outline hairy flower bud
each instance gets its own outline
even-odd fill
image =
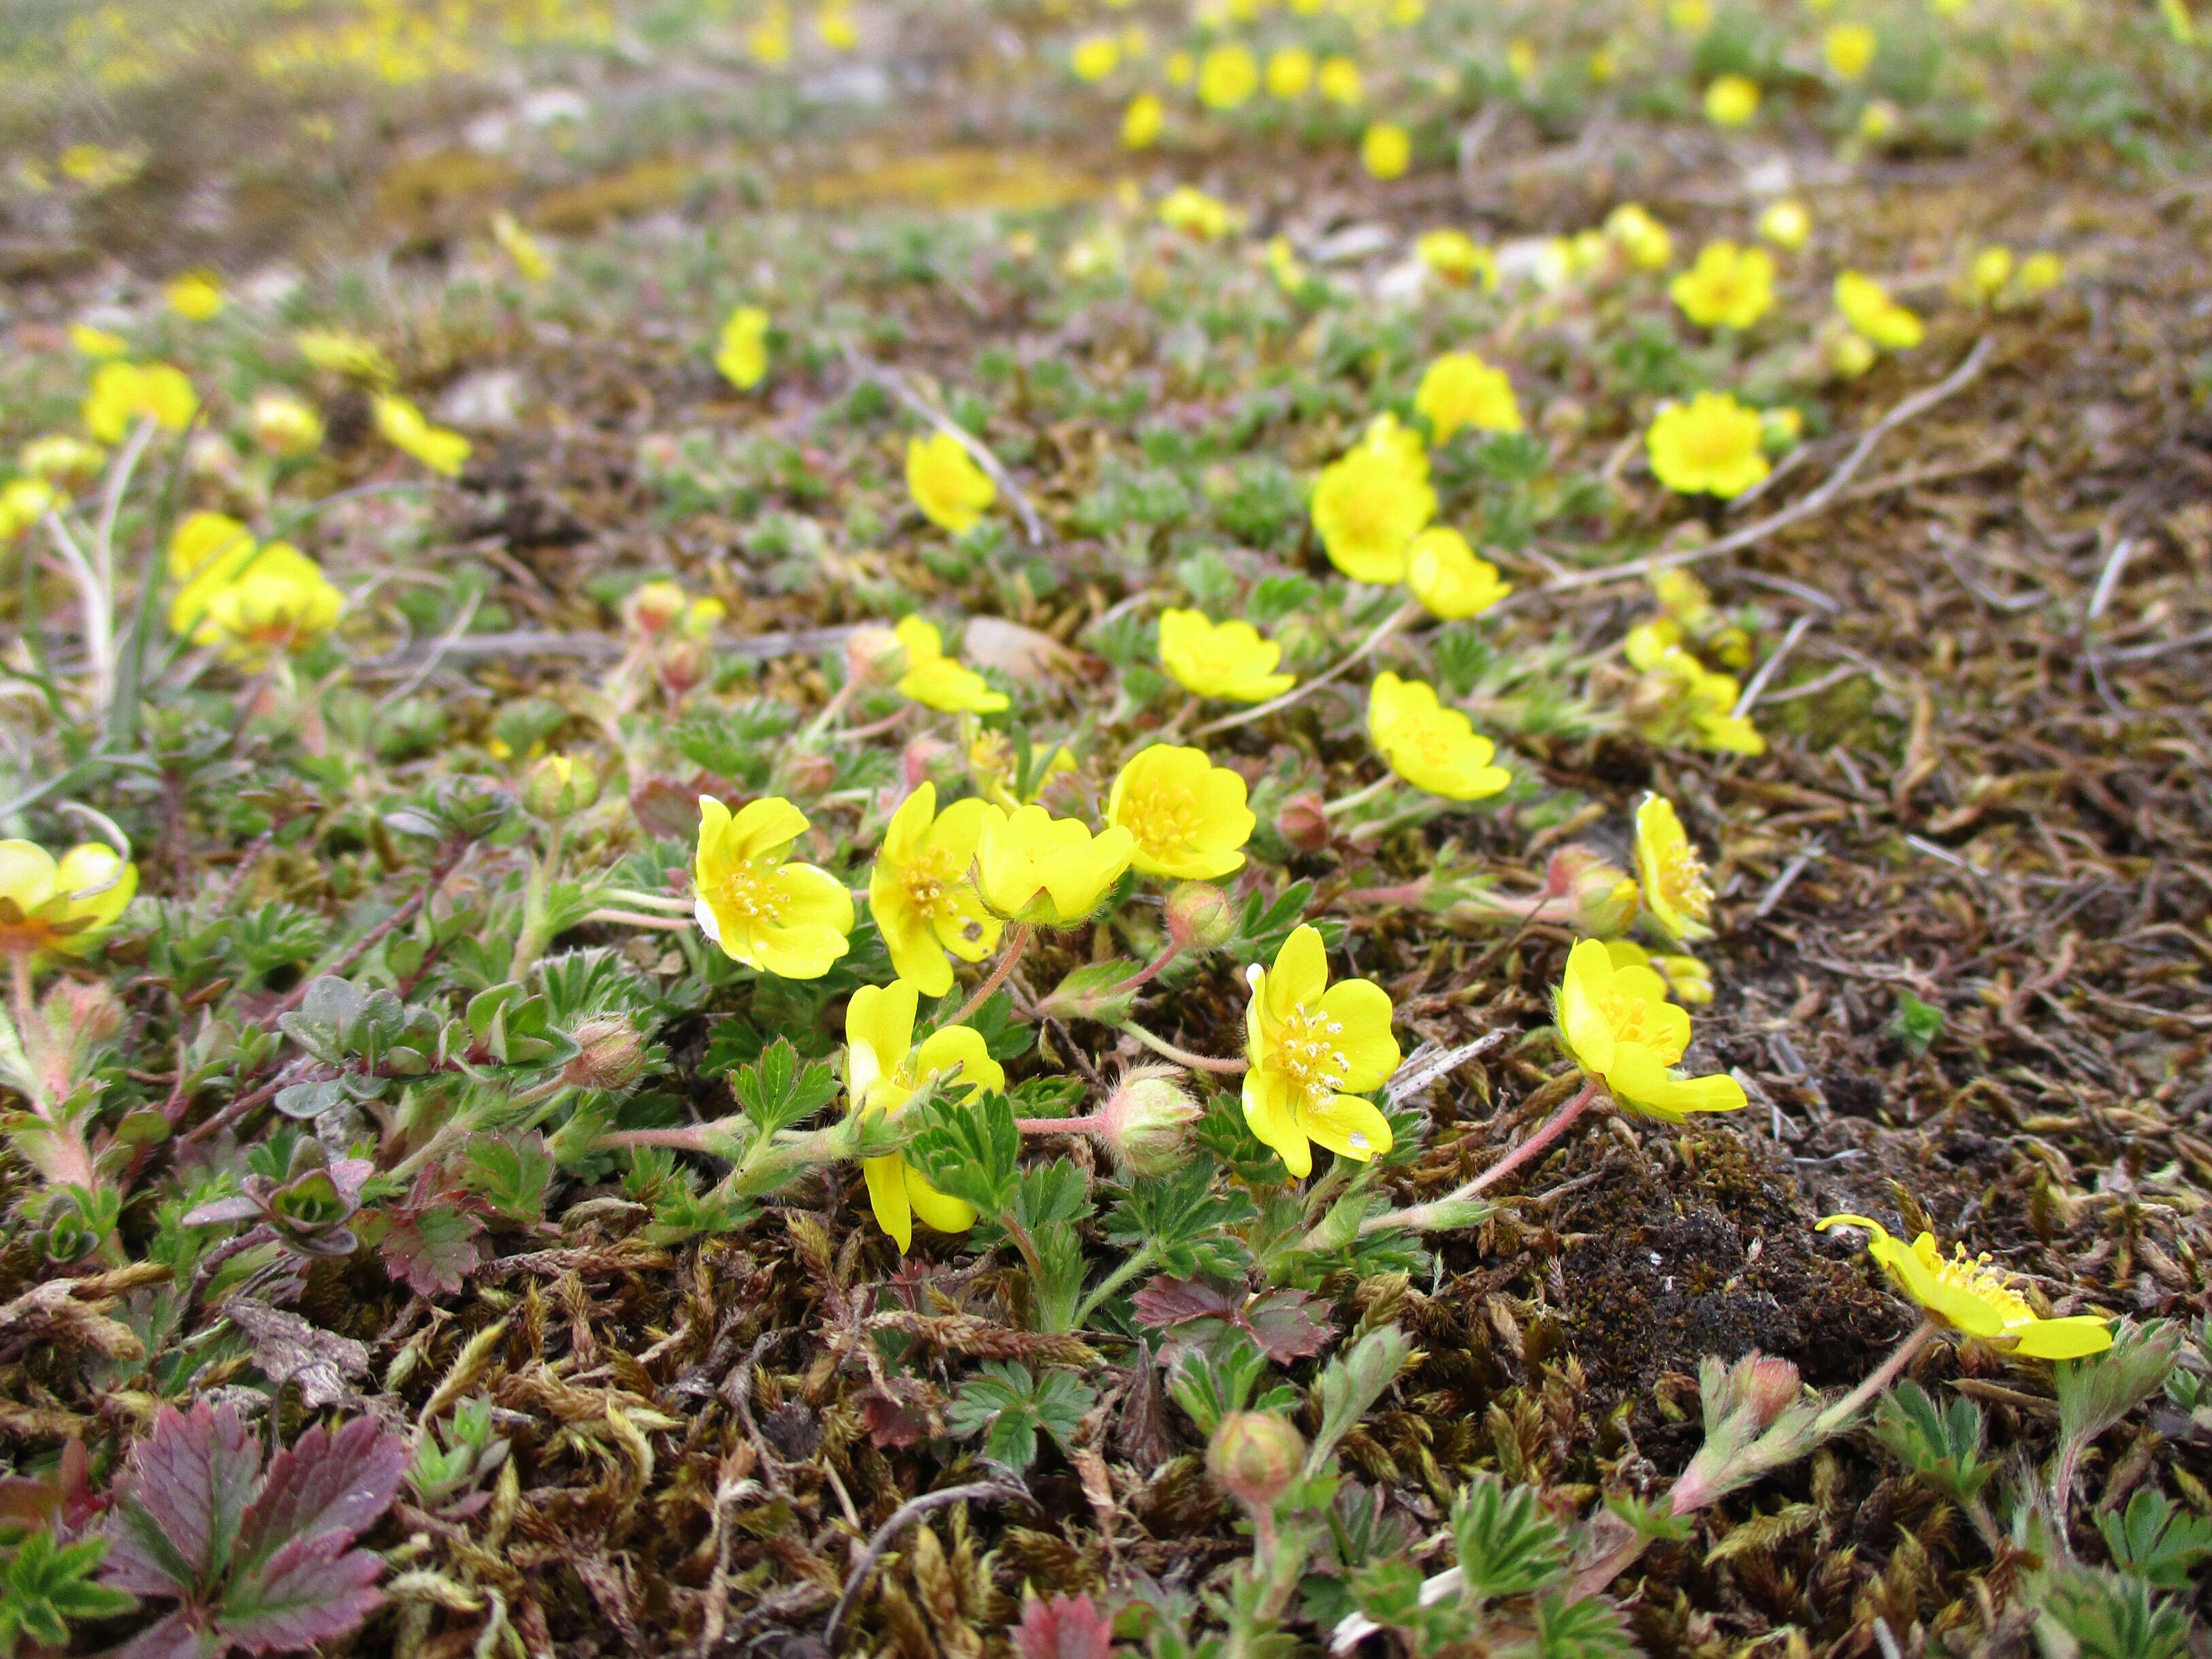
[[[846,656],[848,672],[857,684],[893,684],[907,672],[908,658],[905,647],[890,629],[866,625],[857,629],[847,640]]]
[[[617,1015],[599,1015],[580,1024],[571,1035],[580,1051],[563,1069],[563,1081],[580,1088],[618,1091],[636,1083],[644,1068],[645,1046],[642,1037],[627,1020]]]
[[[689,636],[680,635],[668,639],[658,653],[655,665],[663,687],[673,697],[679,697],[696,686],[706,678],[711,664],[711,653],[702,643]]]
[[[1638,904],[1638,890],[1633,878],[1586,847],[1572,843],[1553,853],[1547,868],[1546,897],[1554,902],[1546,907],[1545,919],[1562,921],[1585,937],[1610,938],[1620,934],[1634,921]]]
[[[1243,1411],[1225,1414],[1217,1426],[1207,1448],[1206,1469],[1215,1486],[1252,1510],[1267,1511],[1287,1491],[1305,1455],[1306,1445],[1297,1429],[1286,1419],[1271,1413]]]
[[[1182,1164],[1188,1151],[1189,1128],[1202,1115],[1202,1109],[1179,1083],[1174,1067],[1140,1066],[1126,1073],[1097,1113],[1098,1140],[1121,1165],[1137,1176],[1164,1176]]]
[[[1222,890],[1209,883],[1184,880],[1170,891],[1165,902],[1166,926],[1170,938],[1181,949],[1202,951],[1220,948],[1236,933],[1237,910]]]
[[[1789,1360],[1755,1352],[1737,1362],[1729,1373],[1726,1385],[1730,1403],[1747,1412],[1762,1431],[1802,1396],[1802,1386],[1797,1367]]]
[[[1324,810],[1324,798],[1316,791],[1307,790],[1297,793],[1285,799],[1277,815],[1276,826],[1279,835],[1297,851],[1310,854],[1324,851],[1330,844],[1334,834]]]
[[[933,782],[947,791],[959,784],[967,775],[969,762],[960,748],[933,737],[921,736],[908,743],[902,755],[902,769],[908,791],[917,788],[924,782]]]
[[[531,769],[522,789],[524,805],[535,816],[550,820],[562,818],[592,806],[599,796],[599,781],[592,768],[583,759],[565,755],[548,755],[538,761]]]
[[[58,1036],[69,1038],[85,1049],[105,1042],[120,1031],[125,1019],[125,1007],[114,991],[105,981],[88,983],[64,979],[58,981],[46,995],[43,1012],[47,1023]]]

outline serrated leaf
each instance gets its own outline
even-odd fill
[[[1019,1173],[1012,1207],[1013,1219],[1031,1231],[1084,1219],[1093,1212],[1088,1196],[1089,1177],[1084,1170],[1064,1158],[1042,1165],[1023,1169]]]
[[[1113,1646],[1113,1624],[1086,1595],[1054,1595],[1048,1602],[1032,1595],[1024,1600],[1021,1620],[1012,1632],[1013,1644],[1021,1659],[1109,1659]]]
[[[1147,1325],[1175,1331],[1179,1337],[1209,1347],[1223,1332],[1233,1329],[1247,1334],[1274,1363],[1284,1364],[1319,1352],[1334,1334],[1329,1322],[1312,1311],[1327,1306],[1303,1291],[1279,1288],[1252,1294],[1196,1279],[1177,1279],[1163,1275],[1150,1281],[1133,1298],[1137,1317]]]
[[[1596,1596],[1571,1601],[1564,1590],[1554,1590],[1540,1597],[1535,1607],[1536,1638],[1534,1645],[1539,1659],[1626,1659],[1637,1650],[1621,1611]]]
[[[1486,1472],[1470,1480],[1454,1500],[1450,1522],[1462,1580],[1462,1595],[1474,1605],[1534,1593],[1563,1580],[1568,1569],[1565,1540],[1534,1487],[1508,1485]]]
[[[484,1199],[501,1214],[513,1220],[534,1221],[544,1218],[546,1197],[556,1164],[542,1135],[534,1131],[521,1136],[483,1134],[471,1138],[453,1172],[464,1187]]]
[[[820,1062],[800,1063],[797,1052],[787,1039],[777,1038],[752,1063],[738,1071],[732,1079],[732,1090],[748,1118],[763,1134],[770,1134],[803,1121],[836,1098],[839,1085],[831,1067]]]
[[[1193,1158],[1168,1176],[1133,1180],[1103,1224],[1107,1238],[1127,1250],[1150,1248],[1153,1261],[1170,1278],[1190,1279],[1205,1273],[1230,1277],[1240,1273],[1250,1261],[1249,1250],[1237,1231],[1257,1218],[1258,1211],[1249,1194],[1238,1189],[1215,1190],[1213,1169],[1208,1159]],[[1278,1172],[1281,1167],[1270,1153],[1269,1159]]]
[[[432,1206],[397,1216],[378,1246],[386,1268],[418,1294],[428,1297],[457,1293],[482,1260],[476,1237],[483,1231],[479,1218],[452,1206]]]
[[[238,1577],[225,1597],[221,1611],[222,1635],[253,1653],[307,1648],[349,1633],[382,1602],[381,1593],[374,1587],[384,1565],[374,1552],[351,1548],[349,1536],[343,1533],[286,1540],[264,1564]]]
[[[164,1407],[151,1432],[132,1449],[131,1479],[111,1532],[112,1547],[100,1574],[103,1584],[137,1594],[186,1598],[211,1588],[228,1565],[231,1550],[261,1468],[261,1447],[231,1407],[210,1407],[203,1400],[186,1415]]]
[[[1996,1474],[1996,1468],[1981,1458],[1985,1427],[1982,1411],[1971,1401],[1958,1397],[1942,1406],[1909,1378],[1895,1385],[1878,1402],[1873,1431],[1877,1443],[1937,1492],[1960,1504],[1972,1501]]]
[[[996,1218],[1006,1215],[1015,1197],[1021,1142],[1010,1103],[1003,1095],[980,1092],[958,1101],[941,1099],[909,1110],[921,1118],[921,1125],[908,1143],[905,1155],[939,1190],[969,1203],[984,1216]]]
[[[236,1546],[236,1561],[240,1571],[255,1569],[288,1545],[336,1536],[347,1542],[375,1522],[395,1498],[409,1458],[404,1440],[385,1431],[374,1419],[364,1417],[349,1421],[331,1435],[319,1425],[309,1428],[271,1462],[261,1489],[242,1519]]]
[[[2160,1492],[2144,1487],[2135,1492],[2124,1512],[2100,1512],[2095,1520],[2116,1566],[2160,1589],[2179,1591],[2190,1588],[2189,1573],[2198,1563],[2212,1556],[2212,1521],[2180,1510]]]

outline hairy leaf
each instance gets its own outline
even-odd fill
[[[1152,1279],[1134,1297],[1137,1316],[1147,1325],[1174,1330],[1179,1336],[1209,1346],[1224,1330],[1237,1329],[1249,1335],[1271,1359],[1280,1364],[1321,1352],[1334,1334],[1325,1316],[1326,1304],[1302,1291],[1276,1288],[1254,1295],[1194,1279],[1177,1279],[1162,1276]]]
[[[212,1589],[229,1566],[232,1548],[261,1469],[261,1448],[231,1407],[210,1407],[203,1400],[187,1415],[164,1407],[151,1432],[134,1447],[126,1494],[117,1514],[112,1547],[100,1573],[102,1583],[136,1594],[187,1598]]]
[[[1538,1491],[1528,1486],[1508,1486],[1496,1476],[1485,1472],[1472,1479],[1455,1498],[1449,1519],[1462,1578],[1462,1594],[1474,1605],[1529,1594],[1555,1584],[1565,1577],[1567,1565],[1565,1536],[1542,1506]]]
[[[354,1419],[330,1435],[319,1425],[311,1427],[272,1461],[262,1488],[243,1517],[237,1541],[237,1561],[241,1571],[252,1570],[285,1545],[335,1535],[348,1541],[380,1517],[394,1498],[409,1461],[405,1441],[386,1431],[372,1418]]]
[[[1108,1659],[1113,1646],[1113,1624],[1086,1595],[1056,1595],[1048,1601],[1031,1595],[1024,1601],[1021,1620],[1013,1632],[1013,1644],[1021,1659]]]
[[[386,1268],[418,1294],[428,1297],[457,1293],[482,1260],[477,1237],[483,1229],[478,1218],[449,1206],[410,1211],[396,1217],[379,1247]]]

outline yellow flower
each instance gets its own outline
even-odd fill
[[[1330,986],[1324,943],[1317,929],[1302,924],[1288,936],[1269,970],[1255,964],[1247,972],[1252,992],[1247,1014],[1248,1069],[1242,1089],[1245,1117],[1255,1135],[1279,1154],[1291,1176],[1302,1180],[1312,1173],[1311,1142],[1361,1163],[1392,1149],[1393,1137],[1385,1117],[1363,1094],[1385,1084],[1399,1066],[1401,1052],[1390,1030],[1394,1009],[1387,992],[1370,980],[1349,980]]]
[[[1526,83],[1534,79],[1539,63],[1539,55],[1534,43],[1526,38],[1517,37],[1508,43],[1507,59],[1509,70],[1516,81]]]
[[[137,889],[137,869],[106,845],[85,842],[68,850],[58,862],[37,844],[20,839],[0,840],[0,955],[28,959],[35,965],[54,956],[81,956],[122,915]]]
[[[1088,82],[1102,81],[1112,73],[1120,62],[1120,47],[1111,34],[1094,33],[1080,40],[1072,52],[1070,61],[1071,70],[1078,79]]]
[[[1133,96],[1124,110],[1121,131],[1121,142],[1124,148],[1133,150],[1147,149],[1158,140],[1164,121],[1164,106],[1158,94],[1143,91]]]
[[[1848,23],[1832,26],[1823,37],[1823,56],[1829,69],[1840,81],[1855,82],[1863,76],[1873,63],[1880,41],[1875,30],[1863,24]]]
[[[1282,654],[1279,644],[1261,638],[1249,623],[1231,621],[1217,625],[1196,610],[1168,609],[1162,613],[1159,626],[1159,649],[1162,665],[1185,690],[1199,696],[1242,702],[1259,702],[1280,694],[1295,684],[1296,675],[1274,672]]]
[[[1393,441],[1376,441],[1370,437],[1323,469],[1310,501],[1311,517],[1333,565],[1353,580],[1380,584],[1403,580],[1409,546],[1434,515],[1437,497],[1425,476],[1425,461],[1417,471]]]
[[[1250,52],[1241,45],[1229,44],[1216,46],[1205,52],[1198,68],[1197,93],[1200,103],[1212,110],[1226,111],[1238,107],[1251,97],[1259,85],[1259,69]]]
[[[702,818],[695,859],[696,916],[702,931],[731,958],[753,969],[792,980],[819,979],[848,951],[854,915],[853,899],[842,880],[818,866],[787,860],[793,842],[809,828],[807,817],[788,800],[775,796],[750,802],[733,817],[721,801],[702,794],[699,799]]]
[[[170,307],[185,319],[196,322],[209,320],[222,312],[226,300],[216,278],[205,271],[193,271],[177,277],[168,284],[166,293]]]
[[[128,349],[128,342],[118,334],[82,322],[73,322],[66,331],[72,347],[85,356],[96,359],[102,359],[121,356]]]
[[[1287,236],[1278,235],[1270,239],[1265,248],[1266,263],[1271,275],[1282,292],[1294,295],[1301,291],[1307,279],[1307,271],[1297,259]]]
[[[1710,921],[1714,896],[1702,862],[1688,840],[1672,802],[1656,793],[1646,793],[1636,813],[1635,862],[1646,906],[1662,928],[1676,940],[1696,941],[1715,937]]]
[[[1435,359],[1425,371],[1415,394],[1414,410],[1428,420],[1434,442],[1443,443],[1463,426],[1486,432],[1522,432],[1524,423],[1507,372],[1491,366],[1474,352],[1449,352]]]
[[[0,486],[0,542],[9,541],[39,521],[61,501],[49,484],[34,478],[17,478]]]
[[[1650,967],[1660,975],[1673,999],[1690,1007],[1709,1005],[1713,1000],[1713,985],[1709,968],[1696,957],[1684,953],[1651,953],[1632,940],[1613,939],[1606,942],[1609,957],[1615,969],[1632,966]],[[1634,883],[1625,884],[1633,895]]]
[[[1400,178],[1408,170],[1412,157],[1411,137],[1403,127],[1393,122],[1380,121],[1370,124],[1363,136],[1360,149],[1361,163],[1368,173],[1377,180],[1387,181]]]
[[[1409,551],[1407,583],[1416,597],[1431,613],[1445,621],[1464,619],[1492,608],[1511,592],[1511,585],[1502,580],[1495,566],[1474,554],[1460,532],[1449,526],[1432,526],[1416,538]]]
[[[552,276],[555,267],[551,258],[537,239],[521,227],[512,214],[503,211],[494,215],[489,227],[495,240],[526,282],[541,284]]]
[[[1744,329],[1757,322],[1773,306],[1773,260],[1763,248],[1742,248],[1722,240],[1704,246],[1691,269],[1677,276],[1669,285],[1670,296],[1687,317],[1700,326]]]
[[[925,781],[893,815],[871,875],[868,902],[896,973],[928,996],[941,996],[951,988],[953,975],[947,951],[968,962],[980,961],[996,945],[1003,925],[986,909],[971,874],[985,815],[993,810],[981,799],[966,798],[937,813],[935,786]]]
[[[1369,728],[1371,742],[1398,776],[1416,787],[1453,800],[1469,801],[1495,794],[1510,784],[1510,772],[1492,763],[1496,748],[1489,739],[1474,732],[1468,717],[1459,710],[1441,706],[1433,688],[1423,682],[1402,680],[1388,671],[1377,676],[1370,691]]]
[[[2050,1360],[2079,1358],[2106,1351],[2112,1343],[2106,1320],[2092,1314],[2044,1319],[2008,1284],[2009,1275],[1990,1267],[1987,1253],[1969,1260],[1962,1245],[1955,1246],[1953,1259],[1945,1261],[1934,1235],[1923,1231],[1909,1247],[1876,1222],[1856,1214],[1840,1213],[1821,1218],[1815,1225],[1820,1231],[1839,1224],[1857,1227],[1869,1234],[1867,1249],[1902,1291],[1940,1326],[2022,1357]]]
[[[1761,237],[1778,246],[1791,252],[1801,249],[1809,239],[1812,227],[1808,211],[1796,200],[1785,198],[1771,204],[1760,215],[1757,228]]]
[[[1856,270],[1845,270],[1836,277],[1833,291],[1835,304],[1852,329],[1876,346],[1893,350],[1909,350],[1922,343],[1925,331],[1922,320],[1913,311],[1894,301],[1881,283]]]
[[[1750,720],[1733,713],[1741,689],[1733,676],[1710,671],[1680,644],[1680,628],[1670,618],[1661,618],[1631,629],[1624,644],[1629,661],[1646,676],[1646,685],[1631,700],[1631,720],[1658,742],[1692,739],[1710,750],[1756,756],[1765,752],[1765,744]]]
[[[750,391],[764,379],[769,366],[766,335],[770,321],[768,313],[757,306],[738,306],[732,310],[720,332],[714,361],[718,370],[739,391]]]
[[[824,46],[834,51],[849,51],[857,46],[860,40],[859,30],[844,0],[828,0],[816,10],[815,22],[817,36]]]
[[[906,653],[907,670],[896,684],[899,693],[927,707],[946,712],[997,713],[1010,707],[1007,696],[992,690],[981,676],[943,652],[939,630],[923,618],[913,615],[901,620],[893,632]]]
[[[1846,380],[1856,378],[1868,371],[1879,359],[1879,348],[1863,337],[1845,326],[1833,330],[1826,336],[1822,343],[1826,362],[1837,374]]]
[[[432,425],[411,401],[394,394],[380,394],[374,399],[374,409],[378,432],[391,444],[434,471],[447,477],[458,477],[472,448],[469,441],[459,433]]]
[[[1009,811],[1036,799],[1052,779],[1078,770],[1073,753],[1063,744],[1056,748],[1044,763],[1026,794],[1018,795],[1015,791],[1019,757],[1012,742],[1001,732],[977,726],[972,720],[966,723],[975,728],[969,739],[968,759],[972,779],[988,801]]]
[[[2065,268],[2063,259],[2055,252],[2043,252],[2030,256],[2020,265],[2015,287],[2023,297],[2034,298],[2056,289],[2064,280]]]
[[[1112,787],[1106,814],[1108,823],[1127,830],[1135,842],[1131,863],[1139,873],[1179,879],[1212,880],[1229,874],[1245,864],[1243,848],[1257,823],[1248,806],[1245,781],[1231,769],[1214,766],[1201,749],[1156,744],[1140,750],[1122,767]]]
[[[1757,411],[1740,404],[1731,394],[1705,390],[1687,404],[1674,404],[1660,411],[1646,431],[1646,447],[1651,471],[1667,488],[1681,494],[1708,493],[1728,500],[1741,494],[1769,475],[1770,465],[1761,450],[1761,422]]]
[[[168,569],[173,580],[189,582],[216,559],[228,556],[226,562],[233,570],[243,565],[256,543],[252,535],[241,522],[223,514],[196,510],[179,521],[173,532],[167,551]]]
[[[927,437],[909,437],[906,454],[906,479],[912,500],[928,520],[956,535],[973,527],[995,500],[995,485],[954,436],[939,431]]]
[[[1160,222],[1200,240],[1215,240],[1229,233],[1238,223],[1240,216],[1224,203],[1194,187],[1182,185],[1169,193],[1161,202],[1158,212]]]
[[[1755,116],[1761,99],[1759,85],[1747,76],[1730,73],[1716,78],[1706,89],[1704,109],[1709,120],[1719,126],[1737,127],[1747,125]]]
[[[1096,834],[1077,819],[1054,817],[1042,806],[1029,805],[1010,812],[986,806],[977,848],[978,884],[985,902],[996,913],[1011,920],[1056,927],[1073,927],[1090,915],[1132,863],[1136,841],[1129,830],[1115,824]]]
[[[1359,103],[1364,96],[1364,84],[1358,65],[1349,57],[1336,55],[1325,59],[1318,68],[1316,87],[1323,98],[1347,107]]]
[[[1006,1085],[1003,1068],[991,1058],[983,1036],[971,1027],[957,1024],[933,1032],[915,1049],[912,1032],[918,1004],[918,987],[902,979],[887,987],[865,987],[854,994],[847,1012],[847,1083],[852,1113],[872,1112],[896,1119],[914,1095],[939,1076],[958,1067],[953,1087],[963,1098],[980,1091],[1002,1091]],[[963,1232],[974,1224],[977,1213],[968,1203],[938,1192],[896,1152],[862,1161],[872,1209],[880,1226],[904,1253],[911,1245],[914,1216],[940,1232]]]
[[[1170,53],[1164,64],[1164,76],[1170,85],[1180,87],[1189,83],[1195,76],[1195,60],[1189,52],[1179,49]]]
[[[1670,25],[1679,32],[1690,34],[1702,33],[1711,27],[1713,9],[1710,0],[1671,0],[1667,13]]]
[[[194,644],[220,646],[226,659],[246,667],[261,668],[277,653],[297,654],[309,649],[337,624],[344,599],[313,561],[288,543],[273,542],[213,560],[173,603],[172,623],[185,617]]]
[[[1615,967],[1605,943],[1584,939],[1571,951],[1556,1000],[1555,1017],[1568,1055],[1589,1076],[1601,1080],[1622,1108],[1679,1123],[1692,1113],[1740,1109],[1748,1103],[1741,1086],[1726,1074],[1685,1079],[1672,1070],[1689,1043],[1692,1023],[1686,1011],[1667,1001],[1665,981],[1649,966]]]
[[[1968,284],[1976,298],[1984,304],[1992,303],[2001,296],[2011,281],[2014,265],[2014,258],[2010,249],[2002,245],[1993,245],[1978,251],[1969,265]]]
[[[1670,262],[1674,248],[1670,232],[1638,204],[1628,203],[1615,209],[1604,222],[1604,233],[1620,247],[1633,264],[1645,270],[1661,270]]]
[[[181,430],[191,422],[198,399],[184,372],[171,365],[158,362],[142,365],[112,360],[102,363],[94,374],[81,416],[91,436],[108,446],[120,442],[141,416],[150,416],[167,430]]]
[[[258,392],[248,410],[247,425],[257,444],[275,455],[300,455],[319,448],[325,436],[325,424],[316,408],[289,392],[272,387]]]
[[[387,385],[396,379],[396,371],[380,347],[356,336],[334,330],[303,330],[295,335],[295,343],[312,367],[374,385]]]
[[[1311,88],[1316,67],[1312,53],[1303,47],[1287,46],[1274,51],[1267,63],[1265,76],[1267,90],[1273,96],[1285,100],[1298,99]]]
[[[29,441],[19,453],[19,464],[25,475],[50,485],[88,479],[97,472],[106,461],[106,452],[99,446],[66,433],[54,433]]]
[[[768,68],[780,68],[787,63],[792,53],[790,9],[780,0],[771,0],[760,19],[750,31],[747,39],[748,50],[757,64]]]
[[[1486,290],[1494,292],[1498,284],[1497,264],[1492,252],[1463,232],[1447,228],[1424,233],[1416,241],[1416,253],[1428,269],[1446,282],[1465,284],[1480,279]]]

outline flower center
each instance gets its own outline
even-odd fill
[[[1694,422],[1686,437],[1685,449],[1691,461],[1699,465],[1711,468],[1735,462],[1745,448],[1733,423],[1717,421]]]
[[[1352,1068],[1350,1060],[1335,1040],[1342,1032],[1342,1024],[1320,1011],[1310,1011],[1302,1006],[1294,1010],[1283,1024],[1273,1048],[1271,1068],[1288,1076],[1308,1100],[1319,1103],[1337,1093]]]
[[[1661,884],[1677,907],[1701,922],[1708,918],[1714,896],[1699,860],[1686,845],[1668,847],[1659,859]]]
[[[2030,1322],[2036,1316],[2026,1299],[2008,1287],[2009,1274],[1989,1265],[1992,1258],[1985,1253],[1970,1259],[1963,1245],[1955,1245],[1954,1258],[1947,1261],[1931,1251],[1923,1260],[1940,1280],[1994,1307],[2007,1325]]]
[[[933,921],[956,913],[953,892],[958,884],[948,867],[947,856],[940,850],[930,850],[915,859],[902,873],[902,887],[908,903],[922,917]]]
[[[1126,800],[1122,822],[1148,854],[1162,856],[1189,843],[1196,829],[1196,804],[1188,790],[1157,786],[1133,793]]]
[[[726,916],[740,917],[756,923],[775,924],[781,918],[781,898],[772,884],[763,878],[763,872],[750,866],[738,866],[723,878],[718,888],[718,908]]]

